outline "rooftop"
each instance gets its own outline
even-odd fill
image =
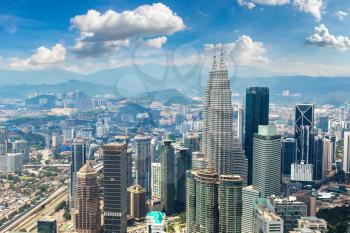
[[[158,224],[162,224],[165,217],[165,213],[163,213],[159,211],[152,211],[147,213],[147,217],[151,218],[154,222],[154,223]]]

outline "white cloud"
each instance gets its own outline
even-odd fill
[[[116,12],[112,10],[101,13],[95,10],[90,10],[84,15],[80,15],[76,16],[71,19],[71,27],[79,31],[79,36],[76,43],[75,51],[83,53],[85,48],[91,52],[99,53],[103,53],[113,48],[127,45],[129,44],[124,42],[132,38],[145,38],[169,35],[182,30],[186,27],[182,19],[168,7],[161,3],[155,3],[151,5],[142,5],[131,11]]]
[[[322,9],[324,7],[323,2],[325,0],[237,0],[238,4],[247,8],[251,10],[251,9],[255,8],[256,5],[267,5],[272,6],[283,5],[292,3],[299,10],[312,15],[313,16],[319,21],[321,19]]]
[[[314,34],[307,38],[307,42],[308,44],[320,47],[330,47],[335,48],[341,51],[345,51],[349,49],[350,49],[350,38],[345,36],[337,36],[330,34],[328,29],[327,29],[325,25],[322,24],[317,27],[314,28]]]
[[[294,0],[293,3],[293,5],[297,7],[299,10],[310,14],[315,17],[315,18],[318,22],[321,18],[322,10],[323,6],[323,0]]]
[[[35,67],[39,68],[43,68],[48,66],[57,64],[62,63],[65,61],[66,57],[66,48],[61,44],[57,44],[50,48],[42,47],[44,46],[37,48],[37,49],[33,55],[26,59],[12,58],[11,60],[10,67],[13,68],[18,69],[35,68]]]
[[[204,44],[205,51],[210,53],[218,51],[223,47],[223,49],[228,56],[232,59],[234,63],[241,65],[255,65],[266,64],[270,60],[265,56],[266,50],[262,42],[253,41],[252,38],[246,35],[241,35],[238,39],[233,42],[229,43],[221,44]]]
[[[149,39],[144,43],[148,46],[152,48],[162,48],[163,44],[165,44],[167,41],[167,37],[163,36],[162,37],[152,38],[154,39]]]
[[[343,11],[337,11],[335,14],[337,18],[341,21],[343,21],[346,16],[348,16],[348,13]]]

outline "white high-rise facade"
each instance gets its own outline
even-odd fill
[[[213,65],[209,74],[209,78],[207,82],[204,100],[203,117],[203,136],[202,151],[208,159],[209,166],[213,168],[219,175],[226,174],[239,174],[239,171],[235,171],[233,166],[234,146],[232,125],[233,121],[230,82],[225,64],[223,58],[223,53],[221,53],[220,61],[218,65],[216,62],[216,58],[214,57]],[[235,160],[245,160],[241,155],[242,158],[235,158]]]
[[[152,199],[159,200],[161,197],[161,163],[160,163],[155,162],[151,164],[151,185]]]
[[[350,173],[350,131],[346,132],[344,132],[344,146],[343,163],[343,169],[345,173]]]
[[[242,204],[243,202],[242,209],[242,217],[241,232],[244,233],[251,233],[253,232],[254,214],[254,204],[256,199],[260,197],[260,193],[251,186],[249,186],[242,189]]]

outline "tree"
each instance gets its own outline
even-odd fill
[[[71,216],[70,212],[66,209],[65,210],[63,216],[65,220],[71,220]]]

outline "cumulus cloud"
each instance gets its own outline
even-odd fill
[[[238,39],[233,42],[229,43],[221,44],[204,44],[204,48],[206,52],[220,51],[222,47],[225,52],[235,63],[241,65],[250,65],[266,63],[270,60],[265,56],[266,50],[262,42],[253,41],[252,38],[246,35],[241,35]]]
[[[314,32],[311,36],[306,39],[308,44],[320,47],[329,47],[337,49],[341,51],[345,51],[349,49],[350,49],[350,38],[345,36],[337,36],[330,34],[329,30],[327,29],[325,25],[322,24],[317,27],[314,28]]]
[[[321,15],[323,6],[323,0],[294,0],[293,4],[301,11],[311,14],[315,19],[319,21],[321,19]]]
[[[348,13],[347,13],[343,11],[337,11],[335,14],[337,18],[341,21],[343,21],[346,16],[348,16]]]
[[[150,38],[160,36],[171,35],[182,30],[186,27],[181,17],[176,14],[168,7],[161,3],[156,3],[151,5],[142,5],[131,11],[116,12],[112,10],[109,10],[103,13],[95,10],[90,10],[84,15],[80,15],[76,16],[71,19],[71,28],[78,30],[79,35],[75,49],[78,52],[84,52],[85,48],[91,51],[103,53],[112,48],[128,45],[126,42],[133,38]],[[160,42],[165,39],[157,39],[159,40],[153,42],[153,43]]]
[[[32,68],[39,67],[37,68],[45,67],[56,64],[62,63],[65,61],[66,57],[66,48],[61,44],[57,44],[50,48],[43,47],[43,46],[36,49],[35,53],[33,55],[26,59],[12,58],[11,60],[10,67],[19,69]]]
[[[149,39],[144,43],[148,46],[152,48],[162,48],[163,44],[165,44],[167,41],[167,37],[163,36],[162,37],[152,38],[154,39]]]

